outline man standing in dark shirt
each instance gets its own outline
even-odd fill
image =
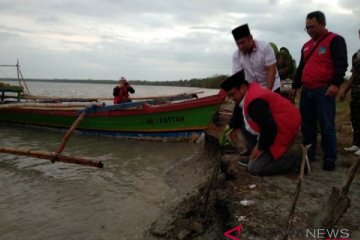
[[[254,82],[249,84],[245,79],[244,71],[242,70],[233,75],[224,81],[220,87],[226,91],[228,97],[232,98],[236,104],[240,106],[243,112],[242,116],[246,127],[247,135],[251,135],[256,137],[245,139],[250,147],[251,151],[248,167],[249,172],[254,175],[269,175],[286,173],[294,171],[299,164],[300,158],[291,157],[285,154],[293,143],[300,129],[300,114],[297,108],[289,101],[278,94]],[[234,114],[240,114],[235,112]]]
[[[335,105],[336,96],[343,81],[348,65],[346,44],[344,38],[337,34],[330,32],[325,28],[326,24],[325,15],[320,11],[316,11],[308,14],[306,20],[306,30],[311,39],[304,44],[301,53],[301,58],[293,85],[292,95],[294,96],[297,90],[302,86],[300,101],[300,110],[302,119],[302,123],[301,127],[304,145],[312,144],[308,154],[310,161],[315,160],[317,132],[318,122],[321,130],[321,146],[324,153],[323,160],[323,170],[327,171],[331,171],[335,170],[335,162],[337,158],[335,119],[336,110]]]
[[[360,50],[359,50],[353,54],[352,59],[352,67],[351,72],[352,74],[347,84],[340,93],[339,97],[342,102],[346,96],[347,92],[351,89],[351,98],[350,107],[351,115],[350,113],[353,130],[353,135],[352,146],[345,148],[346,151],[355,152],[356,155],[360,156]],[[358,33],[360,39],[360,28]]]

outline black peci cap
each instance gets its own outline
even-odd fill
[[[224,89],[227,92],[229,92],[232,88],[237,87],[238,87],[243,83],[247,83],[247,80],[246,82],[245,77],[244,70],[242,70],[238,72],[229,77],[221,83],[220,88]]]
[[[250,30],[248,24],[243,24],[245,25],[242,25],[232,30],[232,33],[235,40],[237,40],[241,38],[250,36],[251,35]]]

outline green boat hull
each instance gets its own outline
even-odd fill
[[[145,104],[139,108],[102,111],[99,112],[87,113],[76,129],[83,132],[91,134],[101,134],[134,138],[158,138],[185,139],[198,137],[208,126],[213,116],[217,111],[222,101],[223,97],[216,95],[202,99],[187,101],[183,103],[176,103],[153,106]],[[72,125],[79,115],[79,111],[69,110],[61,110],[17,109],[0,109],[0,121],[3,122],[25,124],[57,128],[68,129]]]

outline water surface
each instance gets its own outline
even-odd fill
[[[192,161],[199,149],[198,145],[190,143],[178,143],[135,141],[109,137],[73,134],[65,148],[63,154],[81,156],[102,161],[106,167],[102,169],[63,163],[55,163],[30,157],[0,154],[0,239],[12,240],[19,239],[36,240],[45,239],[49,240],[78,239],[92,240],[105,239],[109,240],[116,239],[143,239],[143,232],[161,213],[168,204],[180,197],[184,190],[178,182],[174,180],[169,172],[183,162]],[[62,140],[64,132],[55,130],[17,125],[0,124],[0,146],[24,147],[39,150],[54,151]],[[65,96],[107,96],[113,86],[106,84],[73,84],[33,82],[28,82],[31,94]],[[155,92],[163,87],[151,87],[137,86],[137,91],[141,94],[148,95],[181,93],[188,89],[166,87],[173,90],[164,93]]]

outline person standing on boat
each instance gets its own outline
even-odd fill
[[[250,32],[248,24],[244,24],[232,30],[232,34],[234,38],[237,48],[232,57],[232,70],[233,74],[238,72],[243,69],[245,73],[245,79],[250,83],[255,82],[271,90],[280,94],[280,79],[277,70],[275,53],[270,44],[267,42],[254,39]],[[232,130],[230,136],[233,142],[238,143],[238,133],[240,129],[241,135],[246,135],[245,126],[241,115],[242,111],[236,103],[229,125]],[[245,156],[250,154],[250,145],[239,154]],[[243,136],[245,139],[251,136]]]
[[[308,14],[305,22],[306,26],[305,29],[311,39],[306,42],[302,48],[301,53],[301,57],[292,88],[291,94],[295,96],[296,90],[302,87],[300,99],[300,109],[302,120],[302,124],[301,128],[304,146],[311,144],[308,155],[310,161],[315,161],[318,130],[318,123],[321,130],[321,147],[323,151],[323,170],[328,171],[334,171],[336,167],[335,163],[337,159],[337,145],[335,124],[336,106],[336,95],[338,94],[340,86],[344,81],[344,77],[348,66],[347,59],[347,50],[346,43],[343,37],[337,34],[330,32],[326,29],[326,21],[324,13],[320,11],[315,11]]]
[[[131,100],[129,96],[129,93],[133,94],[135,92],[134,88],[130,86],[126,79],[123,77],[121,77],[119,81],[119,85],[117,86],[113,89],[113,94],[114,98],[113,103],[116,104],[127,102],[130,102]]]
[[[244,138],[251,151],[250,158],[247,164],[248,170],[252,175],[270,175],[294,172],[300,164],[300,156],[291,156],[286,153],[293,143],[300,130],[301,119],[299,110],[289,101],[280,95],[255,82],[250,83],[246,81],[244,71],[242,70],[226,79],[220,86],[227,94],[228,97],[233,99],[237,105],[240,105],[242,112],[241,116],[243,119],[247,133],[245,136],[251,135],[256,137]],[[243,164],[247,163],[243,161],[239,162]]]

